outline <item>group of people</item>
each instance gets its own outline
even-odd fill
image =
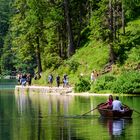
[[[122,101],[120,101],[118,96],[116,96],[115,100],[114,100],[112,95],[109,95],[109,97],[106,103],[104,104],[107,104],[103,107],[106,108],[118,111],[125,111],[123,110],[123,106],[121,102]]]
[[[30,86],[31,84],[32,79],[30,74],[23,74],[19,73],[17,76],[18,82],[19,85],[26,86],[26,85]],[[63,78],[62,79],[63,87],[68,87],[69,83],[68,82],[68,78],[67,74],[64,74]],[[50,88],[53,84],[54,79],[52,74],[51,73],[48,77],[48,81]],[[61,83],[60,77],[58,74],[56,77],[56,83],[57,87],[59,87]],[[35,81],[37,79],[37,75],[36,77],[37,73],[34,77]]]
[[[65,73],[62,80],[63,86],[64,87],[68,87],[68,77]],[[52,86],[54,79],[52,74],[51,74],[48,76],[48,80],[49,86]],[[57,87],[59,87],[61,82],[60,77],[58,74],[56,77],[56,81]]]
[[[31,75],[29,74],[18,74],[17,76],[18,80],[18,84],[24,86],[28,85],[29,87],[31,84]]]

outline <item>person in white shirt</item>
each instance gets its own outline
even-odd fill
[[[122,108],[122,104],[120,100],[119,102],[119,97],[117,95],[116,98],[112,103],[112,107],[114,107],[111,109],[118,111],[123,111]]]
[[[91,82],[92,84],[95,80],[95,76],[94,71],[92,71],[91,76]]]

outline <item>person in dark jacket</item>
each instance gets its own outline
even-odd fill
[[[32,75],[28,74],[26,80],[26,81],[29,87],[30,85],[31,87],[31,76]]]
[[[57,87],[61,86],[60,85],[60,76],[58,74],[56,78]]]

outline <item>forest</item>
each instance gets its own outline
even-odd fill
[[[140,94],[140,0],[0,0],[0,76],[11,75],[21,72],[22,73],[31,73],[33,77],[35,73],[38,75],[38,79],[33,81],[34,84],[43,85],[47,85],[47,78],[50,72],[55,76],[60,74],[61,78],[66,73],[69,77],[70,85],[74,86],[75,92],[82,92],[86,91],[93,92],[104,92]],[[90,81],[90,74],[94,69],[99,73],[96,82],[92,83]]]

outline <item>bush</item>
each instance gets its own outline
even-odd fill
[[[132,94],[136,94],[140,93],[140,72],[136,71],[126,71],[128,72],[124,72],[119,76],[117,78],[113,76],[109,75],[104,75],[98,78],[96,82],[91,85],[91,92],[98,92],[109,91],[115,93],[123,93]]]
[[[76,72],[80,64],[80,63],[74,60],[70,60],[72,61],[68,61],[67,63],[69,67],[69,71],[72,71],[74,74]]]
[[[140,72],[136,71],[127,71],[129,72],[125,72],[117,78],[117,79],[114,83],[112,87],[112,91],[116,93],[126,93],[130,94],[131,92],[131,94],[135,93],[139,93],[138,92],[140,88]]]
[[[103,75],[97,79],[91,86],[91,92],[99,92],[108,90],[112,90],[111,89],[113,83],[116,79],[114,76],[110,75]]]
[[[77,92],[85,92],[90,90],[90,86],[91,86],[89,81],[85,79],[83,77],[79,78],[79,79],[78,83],[75,84],[74,91]]]

